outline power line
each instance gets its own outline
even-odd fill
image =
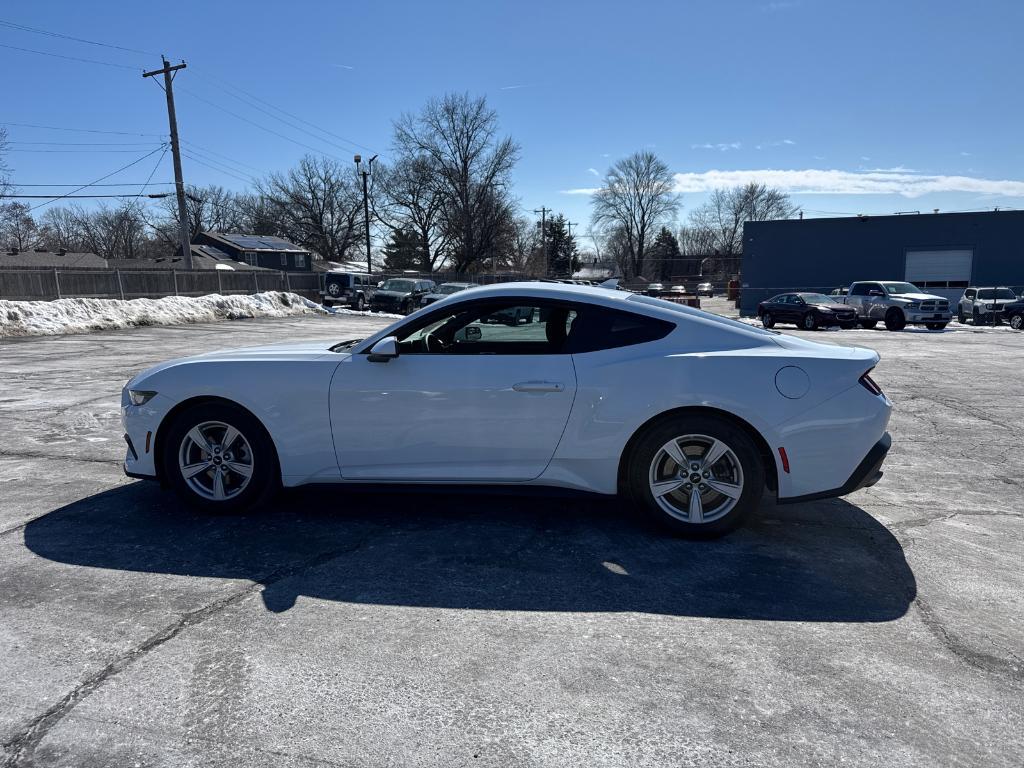
[[[258,173],[265,173],[266,169],[247,164],[237,160],[229,156],[219,153],[187,140],[182,140],[182,142],[190,146],[192,151],[199,153],[201,157],[206,156],[213,156],[222,159],[240,167],[249,169]]]
[[[245,178],[222,168],[215,167],[187,153],[183,153],[184,156],[197,163],[208,168],[232,177],[247,184],[251,184],[254,180]]]
[[[13,153],[80,153],[135,153],[139,151],[138,149],[32,149],[16,148],[5,151]],[[154,146],[150,143],[148,146]]]
[[[197,99],[237,119],[250,124],[260,129],[285,140],[308,149],[319,154],[327,156],[339,161],[344,162],[341,158],[317,148],[294,139],[284,134],[260,124],[226,108],[193,92],[182,89],[180,90],[193,98]]]
[[[170,145],[165,145],[162,152],[148,177],[146,182],[144,183],[135,198],[137,199],[142,196],[163,160],[166,155]],[[161,197],[167,196],[167,193],[161,193]],[[146,196],[149,197],[154,197],[153,193]]]
[[[36,195],[8,194],[0,195],[0,199],[46,199],[52,202],[58,199],[90,199],[113,198],[127,198],[138,199],[142,194],[129,194],[69,194],[56,197],[49,195]],[[168,197],[171,193],[152,193],[145,196],[149,198],[156,199]],[[31,211],[40,206],[28,209]]]
[[[0,20],[0,26],[8,27],[15,30],[69,40],[101,47],[150,56],[156,56],[157,54],[126,47],[89,40],[46,30],[32,27],[5,20]]]
[[[166,185],[173,185],[175,182],[154,182],[150,183],[109,183],[89,184],[84,186],[95,187],[130,187],[143,186]],[[84,185],[78,184],[68,184],[64,183],[58,184],[30,184],[18,183],[13,186],[20,188],[24,187],[28,188],[51,187],[81,187]]]
[[[54,146],[138,146],[149,147],[153,146],[153,142],[63,142],[33,141],[8,141],[7,144],[16,145],[31,145]]]
[[[0,47],[13,50],[58,58],[68,60],[117,68],[128,69],[134,71],[138,71],[143,68],[123,64],[70,56],[32,49],[23,48],[0,43]]]
[[[0,125],[65,131],[104,134],[146,137],[166,138],[166,134],[161,134],[139,133],[120,131],[82,128],[75,128],[64,126],[53,126],[37,124],[30,124],[15,122],[0,122]]]
[[[227,87],[219,87],[219,90],[249,106],[317,140],[346,151],[354,149],[361,149],[371,152],[375,152],[375,150],[336,134],[288,112],[259,98],[236,86],[231,85],[217,78],[207,75],[207,79],[222,83]],[[312,132],[281,117],[277,112],[287,115],[297,122],[306,124],[320,132],[339,140],[348,145],[343,147]],[[264,109],[231,92],[232,89],[246,95],[249,99],[263,104],[275,111]]]
[[[140,157],[133,161],[102,177],[89,184],[83,185],[69,193],[54,198],[44,203],[32,207],[28,210],[30,212],[56,201],[57,200],[69,197],[73,194],[99,183],[141,162],[165,147],[157,147],[157,148]]]

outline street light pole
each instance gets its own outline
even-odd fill
[[[364,214],[367,268],[368,274],[372,274],[372,270],[370,223],[368,203],[368,178],[372,172],[372,165],[378,155],[375,155],[369,159],[366,170],[360,170],[361,160],[361,155],[357,154],[353,157],[357,167],[357,173],[361,173],[362,177],[362,181],[364,202]]]

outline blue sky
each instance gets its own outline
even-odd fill
[[[599,2],[220,2],[181,0],[177,4],[51,2],[6,4],[2,20],[188,61],[176,84],[179,124],[191,157],[184,160],[186,182],[245,189],[247,176],[285,169],[312,146],[349,162],[354,151],[387,153],[392,119],[449,90],[485,94],[522,150],[514,186],[525,210],[546,205],[586,225],[590,211],[587,193],[612,161],[638,149],[652,149],[677,173],[685,211],[702,203],[708,188],[755,178],[787,189],[809,214],[1024,207],[1024,101],[1021,97],[1020,33],[1024,26],[1024,2],[833,2],[793,1]],[[135,70],[59,59],[0,47],[6,122],[155,134],[167,132],[163,94]],[[7,125],[15,181],[21,184],[89,182],[149,152],[159,138],[59,131]],[[0,44],[142,68],[159,66],[158,56],[99,47],[0,27]],[[232,96],[236,88],[259,97],[266,112],[285,111],[335,134],[329,137],[304,123],[287,124]],[[152,170],[159,152],[109,181],[143,182]],[[33,144],[27,142],[126,142],[132,146]],[[171,180],[170,158],[164,158],[153,181]]]

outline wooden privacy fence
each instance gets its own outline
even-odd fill
[[[175,270],[42,269],[0,269],[0,299],[17,300],[48,300],[64,298],[102,298],[113,299],[158,298],[168,296],[198,296],[212,294],[250,294],[266,291],[290,291],[315,301],[319,299],[319,277],[316,273],[257,270],[238,271],[216,270],[179,271]]]

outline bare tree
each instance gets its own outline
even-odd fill
[[[522,216],[509,219],[506,232],[507,254],[507,264],[510,269],[517,272],[533,275],[543,274],[544,268],[544,256],[541,243],[540,230],[536,222],[529,218]]]
[[[499,138],[497,113],[488,107],[484,97],[472,98],[467,94],[449,94],[438,100],[431,100],[418,115],[406,114],[394,124],[394,143],[397,154],[408,156],[429,158],[435,185],[443,198],[442,227],[450,242],[450,250],[456,271],[465,271],[475,262],[488,260],[496,247],[512,208],[508,189],[511,170],[519,156],[519,146],[509,137]]]
[[[10,168],[6,163],[6,157],[8,149],[8,141],[6,128],[0,126],[0,195],[9,194],[12,188],[10,178]]]
[[[259,186],[259,194],[265,198],[276,219],[275,234],[307,247],[327,259],[345,259],[349,250],[363,242],[362,209],[362,193],[352,170],[331,159],[320,156],[306,155],[297,166],[284,174],[273,174]]]
[[[777,189],[753,182],[743,186],[716,189],[705,204],[691,212],[687,228],[688,236],[684,239],[688,253],[717,253],[723,256],[735,256],[742,253],[743,227],[745,221],[761,221],[790,218],[797,209],[786,194]],[[701,250],[689,250],[694,245]]]
[[[673,191],[674,181],[668,166],[648,150],[634,154],[615,163],[605,175],[602,188],[595,193],[593,199],[593,224],[616,238],[617,246],[625,247],[625,251],[617,254],[624,276],[628,278],[644,274],[646,250],[656,231],[679,210],[680,196]]]
[[[31,250],[41,245],[43,238],[43,234],[30,213],[30,207],[23,203],[14,201],[0,205],[0,244],[6,247],[22,251]]]
[[[380,166],[374,173],[374,193],[372,197],[374,218],[394,237],[407,238],[412,234],[417,244],[419,268],[425,271],[431,271],[444,261],[449,237],[443,223],[445,197],[442,186],[437,183],[437,173],[431,158],[425,155],[404,155],[392,167]]]

